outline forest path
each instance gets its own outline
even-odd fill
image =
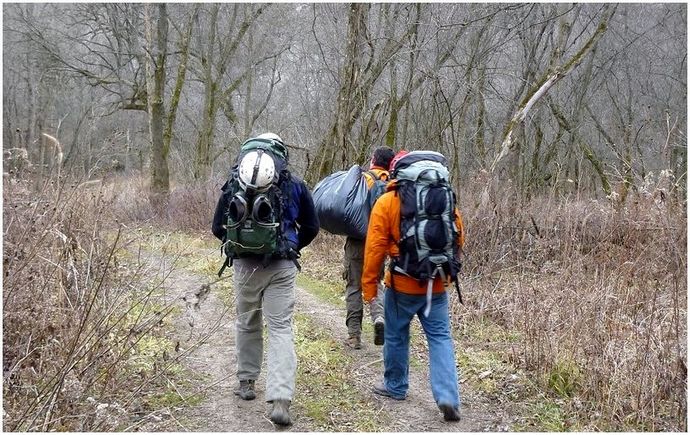
[[[177,394],[184,398],[194,398],[175,408],[172,418],[158,424],[155,431],[254,432],[263,432],[276,430],[301,432],[316,431],[356,431],[359,414],[349,409],[326,409],[323,413],[336,414],[338,422],[330,415],[331,426],[320,424],[308,416],[305,407],[318,398],[308,397],[311,388],[298,378],[296,392],[291,409],[293,424],[286,428],[277,427],[267,418],[271,406],[264,401],[266,365],[264,360],[261,376],[257,382],[257,399],[245,402],[232,393],[237,384],[234,316],[234,298],[222,290],[220,286],[231,287],[232,277],[208,287],[209,274],[172,264],[167,255],[147,254],[148,262],[158,263],[158,268],[166,277],[164,284],[168,302],[178,305],[182,310],[173,316],[171,338],[179,343],[179,360],[187,377],[184,383],[176,386]],[[312,329],[318,330],[331,339],[330,352],[345,354],[344,364],[338,366],[339,376],[354,387],[355,400],[374,412],[373,430],[389,432],[475,432],[503,430],[502,418],[496,417],[505,413],[490,409],[495,406],[464,387],[461,391],[461,422],[445,423],[433,399],[428,382],[428,365],[425,355],[419,355],[422,362],[410,368],[410,387],[406,401],[397,401],[371,393],[371,386],[382,378],[382,347],[373,345],[371,334],[363,334],[363,349],[356,350],[343,346],[347,335],[345,324],[345,310],[321,300],[299,285],[296,289],[296,316],[307,316]],[[214,264],[220,263],[217,250],[205,250],[194,255],[200,254]],[[296,341],[306,332],[296,328]],[[298,357],[298,365],[311,363]],[[327,384],[320,394],[329,394]]]
[[[463,403],[461,408],[462,420],[455,423],[445,422],[432,396],[428,379],[428,366],[425,362],[418,367],[411,367],[409,373],[409,388],[407,397],[403,402],[376,395],[371,391],[373,385],[383,379],[382,347],[374,345],[372,335],[362,334],[362,349],[356,350],[345,347],[346,351],[354,355],[356,363],[351,366],[343,368],[361,393],[369,396],[377,403],[377,407],[383,408],[390,418],[390,425],[382,429],[387,432],[480,432],[491,428],[491,419],[485,410],[474,406],[461,390],[461,399]],[[311,317],[319,325],[330,333],[337,342],[344,343],[347,337],[345,322],[346,311],[321,301],[303,288],[297,287],[297,306],[299,311]]]

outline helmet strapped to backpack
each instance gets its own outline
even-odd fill
[[[275,167],[274,158],[269,155],[264,149],[256,149],[245,154],[239,164],[239,181],[243,189],[253,189],[259,191],[267,189],[276,179],[279,174],[276,174]]]
[[[290,182],[291,176],[287,168],[287,149],[280,138],[272,133],[266,133],[250,139],[241,146],[240,153],[232,170],[224,193],[228,198],[228,207],[226,211],[226,232],[222,249],[227,258],[218,275],[236,258],[248,256],[262,256],[265,264],[272,258],[288,258],[291,252],[284,235],[283,220],[284,206],[290,202]]]
[[[399,255],[391,264],[393,272],[410,276],[427,285],[427,304],[425,315],[429,314],[433,282],[438,276],[446,283],[448,278],[457,285],[457,277],[460,267],[458,256],[459,246],[457,242],[458,232],[455,221],[456,197],[448,181],[449,175],[446,158],[441,154],[431,151],[413,151],[401,157],[393,163],[391,177],[397,180],[396,190],[401,202],[400,239],[398,243]]]
[[[389,165],[388,171],[392,173],[399,160],[406,155],[410,153],[406,150],[402,150],[397,153],[394,156]]]

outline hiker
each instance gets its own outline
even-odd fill
[[[363,313],[362,290],[361,281],[364,256],[365,240],[350,237],[346,237],[344,248],[344,270],[343,277],[346,282],[346,324],[348,331],[348,338],[346,343],[350,348],[361,349],[361,336]],[[379,147],[374,150],[368,170],[362,172],[371,194],[377,182],[386,182],[389,177],[388,167],[394,155],[393,150],[387,147]],[[370,304],[370,312],[374,327],[374,345],[382,345],[384,341],[384,318],[381,297],[377,297],[375,301]]]
[[[441,154],[427,151],[414,151],[409,153],[399,152],[391,162],[390,173],[393,180],[388,186],[388,191],[379,198],[371,212],[367,234],[362,284],[364,301],[371,302],[376,295],[380,269],[387,254],[391,257],[390,267],[386,269],[384,306],[385,324],[385,339],[383,348],[384,366],[383,381],[372,388],[374,393],[397,400],[405,400],[408,388],[410,322],[416,314],[424,331],[429,348],[430,382],[433,396],[446,421],[460,420],[459,408],[460,402],[453,339],[450,332],[448,301],[445,285],[454,280],[457,287],[457,274],[459,270],[459,253],[464,242],[464,231],[460,212],[455,206],[455,196],[448,184],[447,162]]]
[[[318,233],[319,225],[310,192],[305,183],[287,171],[287,149],[280,137],[272,133],[264,133],[245,142],[228,181],[223,187],[215,212],[212,228],[213,234],[222,241],[224,250],[228,257],[225,264],[234,266],[234,285],[237,317],[236,322],[237,374],[240,386],[234,393],[244,400],[252,400],[256,397],[255,383],[259,375],[263,357],[262,314],[268,326],[266,401],[273,404],[269,419],[280,425],[291,425],[289,407],[294,393],[297,362],[293,339],[292,320],[295,301],[295,282],[300,250],[309,244]]]

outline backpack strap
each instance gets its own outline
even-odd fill
[[[459,284],[459,280],[457,278],[455,281],[455,285],[459,299],[459,302],[464,305]]]
[[[300,257],[299,253],[288,247],[284,215],[286,208],[289,207],[293,200],[295,184],[293,180],[292,175],[286,168],[280,175],[278,198],[280,206],[279,214],[280,234],[280,249],[282,250],[281,255],[286,259],[290,260],[296,267],[299,272],[301,272],[301,266],[297,259]]]
[[[363,171],[364,174],[369,174],[375,182],[376,181],[382,181],[380,180],[387,181],[389,177],[387,175],[385,176],[386,180],[384,180],[383,179],[385,174],[384,172],[381,172],[381,175],[379,176],[378,177],[374,171],[370,169],[368,170]]]
[[[221,268],[218,273],[218,276],[221,277],[223,272],[228,266],[232,266],[233,262],[233,257],[229,255],[225,255],[225,259],[223,264]],[[224,250],[224,246],[221,246],[221,252],[222,254]]]
[[[298,261],[299,256],[300,258],[300,254],[292,249],[290,249],[286,255],[287,260],[291,260],[296,267],[299,273],[300,271],[301,273],[301,266],[299,262]]]

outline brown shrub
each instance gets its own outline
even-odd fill
[[[162,219],[163,223],[183,231],[203,231],[210,232],[211,225],[216,205],[221,191],[222,182],[192,183],[178,186],[172,190],[169,200],[165,215]]]
[[[3,193],[4,204],[3,355],[4,386],[3,391],[4,431],[70,431],[115,430],[131,423],[130,418],[134,415],[132,393],[143,389],[154,381],[156,374],[139,371],[135,374],[129,358],[132,350],[152,329],[149,299],[152,291],[142,289],[143,277],[139,271],[119,267],[115,253],[121,239],[110,214],[112,203],[106,201],[103,189],[60,187],[55,182],[44,184],[40,191],[30,191],[29,182],[7,183]]]
[[[523,367],[544,374],[545,381],[568,360],[577,369],[579,380],[574,393],[588,405],[583,408],[583,415],[602,414],[602,420],[593,427],[603,429],[685,430],[686,426],[686,321],[687,243],[685,205],[658,201],[656,197],[640,195],[624,206],[604,200],[589,200],[548,196],[519,201],[516,195],[505,194],[501,200],[485,205],[462,204],[467,232],[464,286],[467,306],[460,314],[474,320],[488,318],[509,330],[519,332],[521,340],[509,350]]]

